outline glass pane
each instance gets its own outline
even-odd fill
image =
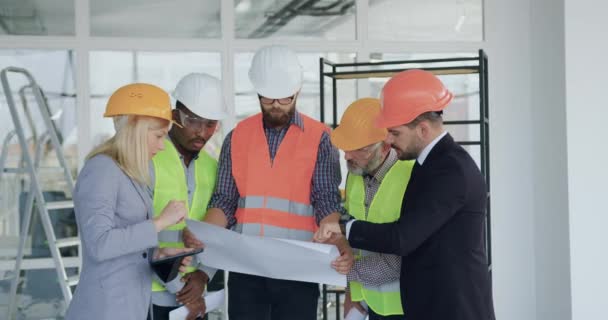
[[[482,0],[435,0],[429,1],[407,0],[369,0],[368,29],[369,38],[377,40],[414,41],[483,41],[483,15]]]
[[[235,0],[235,26],[236,38],[243,39],[273,38],[294,39],[318,39],[341,40],[355,40],[355,0],[294,1],[290,0]]]
[[[55,51],[33,50],[0,50],[0,70],[10,66],[24,69],[28,71],[43,91],[70,170],[75,174],[77,167],[77,135],[73,62],[75,57],[70,51],[60,50]],[[65,307],[48,247],[46,236],[42,228],[38,214],[34,212],[25,242],[23,270],[20,274],[17,295],[17,319],[57,318]],[[9,72],[8,77],[12,97],[29,146],[31,150],[41,149],[39,176],[44,196],[47,200],[64,200],[71,198],[71,190],[63,178],[62,172],[55,169],[59,165],[54,152],[43,138],[46,130],[41,112],[23,74]],[[20,238],[20,231],[25,215],[26,200],[29,196],[30,180],[27,176],[4,172],[0,181],[0,293],[1,301],[7,301],[11,282],[15,278],[14,263]],[[10,138],[14,126],[5,92],[0,90],[0,108],[6,116],[0,118],[0,137],[7,147],[1,151],[6,157],[0,156],[0,165],[9,168],[21,168],[21,149],[17,137]],[[53,213],[50,217],[56,236],[60,238],[76,236],[76,226],[72,210],[62,210]],[[70,247],[62,251],[68,265],[74,266],[79,261],[75,258],[77,247]],[[0,314],[6,314],[6,303],[0,304]],[[70,268],[69,273],[73,274],[74,270]]]
[[[221,38],[220,13],[221,4],[220,0],[185,0],[163,1],[131,0],[106,0],[102,1],[90,1],[91,35],[95,36],[118,37],[181,38]]]
[[[0,34],[21,35],[30,35],[43,36],[47,35],[58,36],[66,36],[75,35],[75,15],[74,0],[0,0]]]
[[[91,97],[91,116],[94,120],[91,127],[91,134],[93,141],[93,145],[97,145],[115,133],[111,119],[102,117],[109,97],[117,88],[132,82],[145,82],[157,85],[171,93],[180,79],[187,74],[193,72],[203,72],[221,78],[221,59],[219,53],[205,52],[142,52],[120,51],[93,51],[90,55]],[[215,156],[219,155],[219,148],[223,139],[223,134],[220,130],[206,145],[205,149]]]

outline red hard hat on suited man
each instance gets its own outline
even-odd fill
[[[443,110],[449,103],[453,97],[452,93],[448,91],[438,77],[430,72],[417,69],[413,69],[400,72],[391,78],[385,85],[382,90],[380,99],[382,108],[380,114],[376,120],[376,126],[383,128],[388,128],[410,123],[420,115],[427,112]]]

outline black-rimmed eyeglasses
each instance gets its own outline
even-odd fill
[[[276,99],[269,98],[259,95],[258,96],[261,103],[266,105],[270,105],[274,103],[274,101],[276,101],[281,105],[289,105],[294,100],[295,96],[296,95],[284,98]]]

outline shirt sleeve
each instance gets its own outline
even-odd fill
[[[238,203],[239,193],[232,173],[231,152],[231,144],[232,130],[226,137],[223,143],[220,154],[218,164],[218,176],[214,193],[212,196],[208,205],[208,209],[213,208],[220,208],[224,213],[228,222],[227,228],[231,228],[236,222],[235,214]]]
[[[324,132],[321,138],[317,155],[317,159],[313,173],[311,197],[311,203],[314,209],[317,224],[325,217],[334,212],[339,212],[342,216],[345,212],[341,205],[341,198],[339,190],[339,186],[341,181],[341,175],[338,150],[332,145],[328,133]]]
[[[395,281],[400,280],[401,261],[401,257],[396,255],[375,253],[374,254],[367,256],[355,261],[351,270],[347,276],[348,281],[356,281],[371,286],[378,286]]]
[[[110,157],[98,155],[88,160],[79,175],[74,192],[74,207],[80,235],[83,242],[85,254],[98,262],[106,261],[145,250],[158,245],[157,233],[152,220],[146,219],[123,226],[118,226],[118,221],[123,218],[119,217],[117,213],[119,203],[124,203],[125,194],[121,194],[121,175],[125,175]],[[145,216],[145,211],[140,214]]]

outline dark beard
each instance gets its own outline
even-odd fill
[[[413,160],[417,159],[418,155],[413,152],[406,152],[408,153],[403,153],[398,156],[398,159],[404,161],[409,160]]]
[[[286,112],[281,114],[278,118],[276,115],[272,115],[270,111],[266,111],[262,108],[263,119],[264,123],[268,126],[274,128],[278,127],[282,127],[288,124],[294,115],[295,113],[295,104],[290,110]]]
[[[399,160],[413,160],[417,159],[420,154],[421,153],[423,148],[421,143],[418,140],[413,147],[409,146],[402,152],[400,152],[398,156]]]
[[[424,148],[424,145],[421,139],[414,139],[416,140],[410,142],[410,144],[406,146],[405,150],[398,151],[398,159],[403,161],[404,160],[416,160]],[[391,145],[392,149],[401,150],[396,148],[394,144]]]

